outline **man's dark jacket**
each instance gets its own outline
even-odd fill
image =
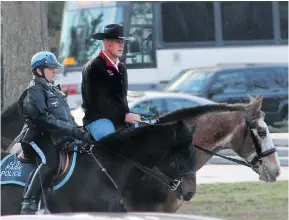
[[[102,118],[106,118],[112,121],[115,127],[123,126],[125,122],[125,116],[129,111],[127,100],[127,93],[128,85],[127,72],[126,68],[124,64],[120,62],[118,65],[118,71],[114,66],[101,50],[100,55],[88,61],[88,62],[84,67],[82,74],[82,87],[81,87],[83,103],[82,107],[84,111],[85,115],[83,119],[83,124],[85,125],[98,119]]]
[[[30,122],[30,125],[23,127],[35,127],[38,132],[42,132],[45,135],[49,135],[54,144],[57,145],[61,143],[70,136],[73,130],[77,125],[74,120],[70,112],[69,106],[66,100],[65,94],[63,93],[56,87],[47,83],[43,78],[35,76],[25,91],[20,98],[18,102],[21,111],[25,119],[27,119],[25,123]]]

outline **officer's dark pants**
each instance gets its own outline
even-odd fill
[[[32,146],[36,152],[37,152],[41,155],[37,157],[37,158],[40,165],[36,170],[33,175],[30,179],[28,186],[26,193],[25,191],[24,199],[29,198],[34,198],[38,200],[41,193],[41,183],[42,181],[43,188],[44,190],[50,187],[54,176],[57,170],[59,161],[58,152],[49,137],[40,136],[42,137],[40,137],[34,141],[36,143],[32,145]]]

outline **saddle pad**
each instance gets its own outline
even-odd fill
[[[29,174],[37,168],[35,163],[26,163],[22,162],[17,156],[22,152],[18,152],[14,154],[10,154],[4,157],[1,161],[1,176],[0,185],[7,184],[14,184],[19,185],[25,187],[29,177]],[[57,180],[56,184],[53,188],[54,190],[58,190],[60,188],[65,185],[70,178],[73,172],[76,165],[77,153],[78,152],[73,152],[70,158],[69,167],[65,174],[59,179]],[[40,154],[38,155],[42,156],[42,162],[46,160],[44,155]],[[76,145],[73,150],[77,150],[78,148]]]
[[[25,186],[28,179],[30,173],[35,169],[36,169],[36,165],[32,163],[24,163],[20,160],[17,157],[20,152],[18,152],[14,154],[10,154],[4,157],[1,161],[1,179],[0,184],[14,184],[22,186]]]

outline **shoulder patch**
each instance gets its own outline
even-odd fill
[[[32,80],[29,84],[28,88],[30,88],[34,86],[35,86],[35,82],[33,81]]]

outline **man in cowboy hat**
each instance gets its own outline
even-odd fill
[[[103,41],[103,48],[97,57],[93,58],[87,62],[83,69],[82,85],[81,89],[83,102],[82,107],[84,111],[85,115],[83,119],[83,124],[95,139],[98,140],[104,136],[114,132],[116,128],[123,127],[126,122],[134,124],[140,121],[140,115],[136,114],[130,112],[127,101],[127,92],[128,86],[127,71],[125,65],[118,60],[122,56],[124,47],[124,41],[128,39],[124,37],[123,25],[111,24],[104,27],[104,33],[96,33],[92,35],[92,38]]]

